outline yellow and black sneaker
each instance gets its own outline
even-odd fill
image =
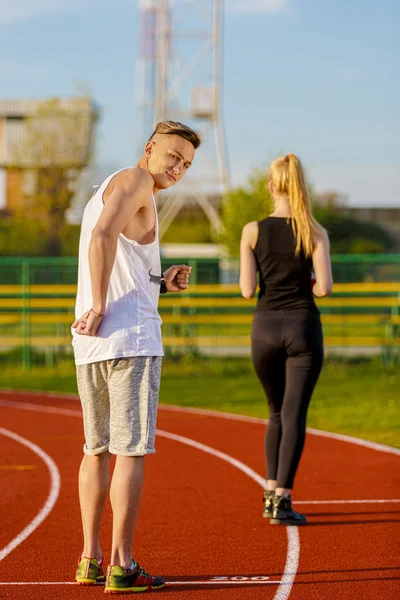
[[[97,558],[89,558],[82,556],[79,559],[76,574],[76,582],[81,585],[89,585],[104,584],[106,578],[102,569],[102,561],[98,562]]]
[[[263,517],[266,518],[272,518],[273,514],[273,502],[275,494],[275,490],[265,490],[264,493],[263,500],[264,506]]]
[[[294,526],[307,524],[306,516],[295,511],[292,507],[292,503],[291,496],[286,497],[282,496],[275,496],[273,502],[273,512],[272,517],[270,520],[270,524],[292,525]]]
[[[137,563],[133,560],[131,568],[127,570],[122,569],[122,567],[117,565],[110,565],[107,570],[107,576],[105,589],[105,593],[121,593],[121,594],[141,592],[160,589],[166,584],[162,577],[154,577],[149,574]]]

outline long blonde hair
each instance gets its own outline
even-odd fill
[[[306,257],[311,257],[313,252],[315,235],[317,234],[319,226],[312,214],[311,205],[303,168],[301,163],[297,156],[291,153],[273,161],[270,166],[269,175],[275,191],[277,195],[288,195],[292,218],[292,227],[296,242],[296,255],[298,255],[302,248]]]

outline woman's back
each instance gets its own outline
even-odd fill
[[[303,251],[296,255],[296,241],[293,231],[291,220],[280,217],[268,217],[258,223],[258,235],[257,242],[254,248],[254,252],[260,277],[259,283],[260,289],[256,311],[307,308],[317,311],[318,310],[314,302],[311,283],[312,263],[311,258],[306,258]]]

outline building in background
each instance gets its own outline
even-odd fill
[[[75,98],[40,100],[0,100],[0,208],[5,215],[29,215],[31,199],[38,195],[50,177],[56,178],[59,186],[61,180],[72,194],[78,187],[81,175],[91,158],[94,124],[97,119],[97,111],[89,97],[84,96]]]

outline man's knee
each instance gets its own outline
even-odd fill
[[[110,452],[107,450],[103,450],[102,452],[95,454],[89,454],[85,452],[84,453],[84,460],[89,463],[93,463],[94,464],[102,462],[107,462],[110,460],[111,456]]]

